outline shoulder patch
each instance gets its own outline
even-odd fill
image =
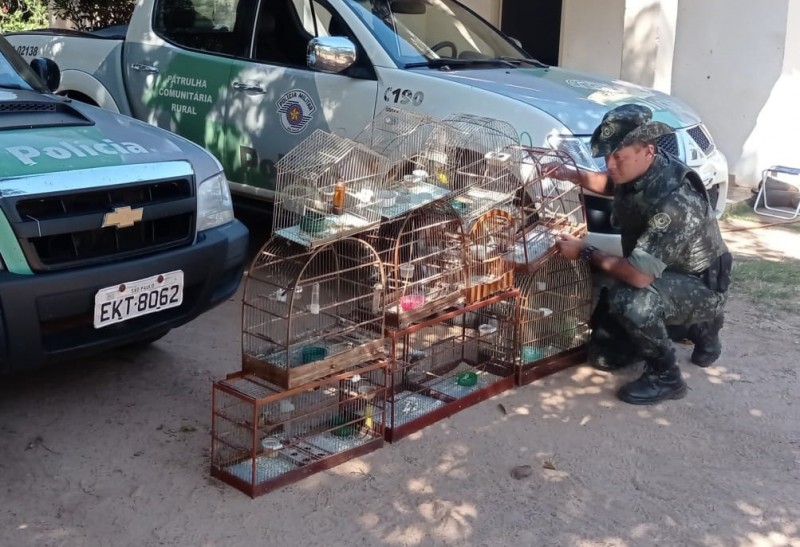
[[[650,219],[649,223],[652,228],[659,230],[663,230],[667,228],[671,223],[671,218],[668,214],[664,213],[658,213]]]

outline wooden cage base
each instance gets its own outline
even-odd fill
[[[523,386],[560,371],[586,362],[587,353],[585,344],[575,348],[564,351],[543,359],[528,363],[517,365],[515,375],[517,386]]]

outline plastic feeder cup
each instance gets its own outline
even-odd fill
[[[531,346],[524,346],[521,350],[521,356],[523,363],[530,363],[538,360],[543,357],[542,352],[538,348]]]
[[[325,222],[325,217],[322,213],[311,211],[306,211],[301,220],[300,225],[300,229],[304,232],[311,234],[316,234],[321,232],[324,230]]]
[[[335,426],[341,425],[343,426],[332,430],[331,433],[332,435],[340,437],[350,437],[355,435],[360,430],[358,423],[353,423],[347,424],[348,421],[345,417],[339,416],[332,420],[332,425]]]
[[[303,364],[306,364],[325,359],[327,355],[327,351],[324,347],[314,346],[310,346],[302,348],[302,360]]]
[[[464,387],[472,387],[476,385],[478,381],[478,375],[474,372],[469,371],[467,372],[462,372],[456,376],[456,381],[457,385]]]

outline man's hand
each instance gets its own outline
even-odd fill
[[[577,260],[581,252],[585,247],[584,243],[581,239],[566,233],[561,233],[556,238],[556,244],[561,255],[570,260]]]

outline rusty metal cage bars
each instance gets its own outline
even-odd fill
[[[364,366],[357,372],[345,373],[286,391],[258,377],[240,372],[214,383],[212,394],[212,427],[211,474],[253,497],[381,447],[385,435],[382,409],[385,405],[388,378],[386,360],[380,360]]]
[[[520,295],[520,307],[517,339],[519,348],[519,383],[526,383],[539,376],[530,374],[535,369],[543,365],[551,366],[560,359],[563,364],[572,364],[571,357],[581,355],[590,335],[589,320],[592,310],[592,271],[586,262],[565,260],[561,255],[554,255],[542,263],[534,273],[518,274],[514,280]]]
[[[384,315],[380,303],[385,300],[384,291],[386,284],[380,255],[367,243],[361,239],[345,238],[311,250],[280,238],[271,238],[256,256],[246,273],[242,317],[242,351],[243,369],[285,388],[291,388],[384,355],[386,342],[383,337]]]
[[[507,353],[507,342],[500,339],[502,329],[482,329],[470,322],[470,318],[484,308],[505,300],[513,300],[519,292],[513,289],[483,301],[444,313],[436,317],[390,333],[390,383],[385,410],[387,439],[392,442],[465,408],[513,387],[514,368],[509,365],[510,357],[502,359],[496,357]],[[486,351],[487,346],[495,350]]]
[[[276,163],[277,177],[275,202],[273,212],[273,234],[311,248],[374,227],[381,219],[382,195],[390,166],[386,158],[363,145],[348,139],[317,130]]]
[[[366,233],[361,236],[378,250],[385,270],[386,292],[384,303],[386,325],[390,328],[403,328],[417,320],[463,301],[463,290],[469,286],[468,274],[467,239],[461,219],[451,206],[443,201],[437,201],[410,212],[391,222],[384,222],[377,231]]]
[[[575,163],[569,155],[563,152],[551,149],[517,146],[515,156],[520,162],[517,168],[525,184],[514,199],[518,209],[521,229],[511,259],[519,269],[534,271],[546,260],[556,253],[556,236],[560,233],[568,233],[577,237],[581,237],[588,233],[582,188],[558,177],[563,177],[565,172],[576,171]]]

